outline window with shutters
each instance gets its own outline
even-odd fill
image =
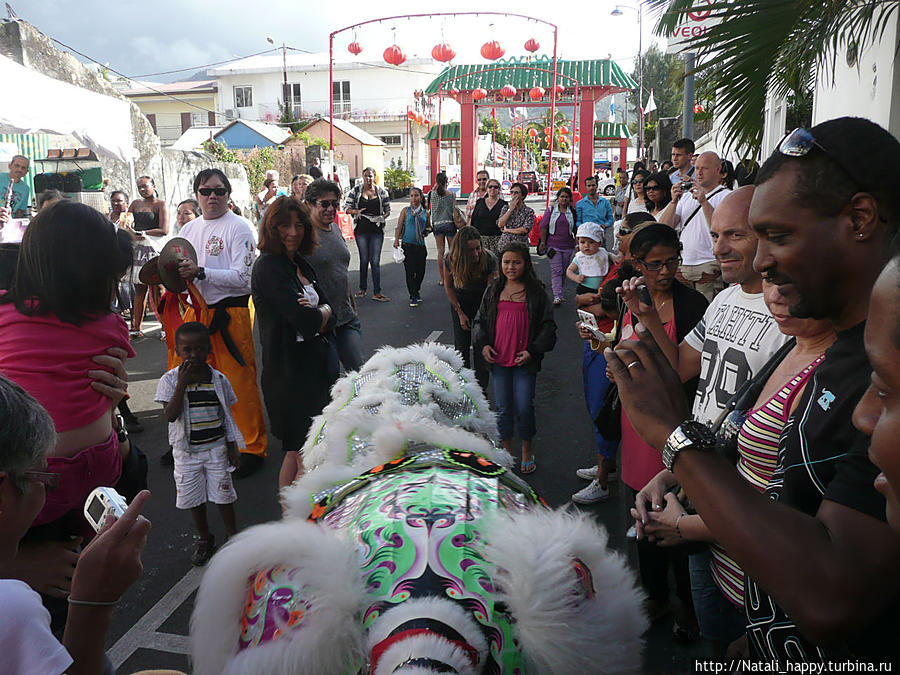
[[[351,111],[350,90],[350,81],[334,81],[333,86],[334,114],[343,117],[349,117]]]
[[[388,146],[398,146],[402,145],[402,135],[385,135],[383,136],[379,136],[379,139]]]

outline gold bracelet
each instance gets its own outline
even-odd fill
[[[76,600],[70,597],[67,599],[69,604],[74,605],[84,606],[105,607],[112,607],[117,605],[119,601],[98,601]]]

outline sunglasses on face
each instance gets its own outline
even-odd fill
[[[55,489],[59,486],[60,478],[60,474],[58,473],[47,472],[28,470],[30,471],[25,471],[23,475],[28,479],[42,484],[47,492],[53,491]]]
[[[657,185],[648,185],[650,184],[644,186],[646,191],[651,191],[658,190],[661,188]]]
[[[500,189],[500,186],[498,185],[488,185],[487,188],[490,189]]]
[[[648,262],[640,259],[636,260],[648,271],[659,271],[664,267],[674,271],[681,263],[681,256],[677,256],[661,262]]]
[[[620,236],[626,236],[631,234],[632,233],[632,229],[624,226],[619,229],[617,234]]]
[[[641,180],[637,180],[632,182],[635,185],[642,185],[645,183]]]
[[[338,209],[340,205],[339,200],[318,200],[316,203],[320,208],[325,209],[332,207]]]
[[[198,188],[198,193],[203,196],[207,197],[214,193],[217,196],[224,196],[228,194],[228,190],[224,187],[209,188],[209,187]]]

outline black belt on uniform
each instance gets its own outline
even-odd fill
[[[229,332],[228,327],[231,320],[226,308],[239,307],[248,307],[250,295],[243,295],[245,296],[227,297],[207,308],[215,310],[213,316],[208,328],[211,335],[217,332],[221,333],[223,341],[228,351],[238,364],[243,367],[247,365],[243,357]]]

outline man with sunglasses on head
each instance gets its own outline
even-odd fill
[[[750,656],[764,662],[836,662],[861,661],[874,667],[897,660],[896,637],[900,628],[900,539],[885,523],[885,501],[872,486],[878,471],[866,454],[869,438],[852,427],[852,411],[869,385],[871,369],[865,354],[863,340],[869,295],[897,230],[900,196],[892,182],[900,166],[900,142],[869,120],[845,117],[789,133],[760,170],[748,218],[759,239],[754,265],[766,279],[777,285],[793,316],[828,319],[838,336],[812,377],[779,440],[778,463],[764,495],[745,483],[726,460],[714,454],[715,438],[689,419],[676,372],[669,366],[656,341],[644,330],[639,341],[607,354],[626,414],[647,442],[658,449],[716,540],[727,550],[746,573],[744,599]],[[846,174],[846,181],[835,186],[834,172]]]
[[[486,170],[481,170],[476,173],[476,187],[468,197],[465,215],[467,222],[471,216],[476,204],[478,200],[487,195],[487,186],[489,175]]]
[[[683,248],[682,252],[683,262],[679,271],[679,281],[703,293],[709,301],[724,287],[719,266],[715,259],[709,225],[715,208],[731,191],[720,184],[721,172],[721,160],[715,152],[703,152],[695,164],[695,174],[688,190],[687,181],[672,184],[672,202],[657,215],[657,220],[679,229]]]
[[[192,280],[208,308],[192,308],[193,316],[185,316],[185,321],[198,320],[208,326],[212,344],[211,365],[226,375],[238,398],[232,412],[246,444],[241,450],[241,463],[234,473],[235,478],[246,477],[261,468],[266,453],[267,437],[263,409],[257,381],[257,367],[249,307],[251,270],[256,254],[255,237],[247,221],[233,213],[229,207],[231,188],[229,180],[221,170],[212,168],[200,171],[194,179],[193,189],[203,215],[183,226],[180,235],[192,244],[197,254],[197,264],[189,259],[182,260],[178,268],[183,279]]]

